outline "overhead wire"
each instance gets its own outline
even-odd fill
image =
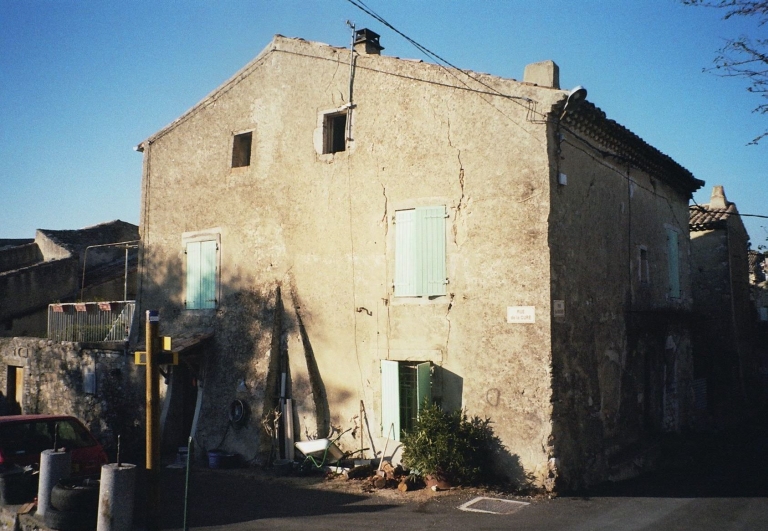
[[[370,16],[402,37],[427,56],[437,61],[436,65],[443,69],[465,87],[470,88],[464,81],[451,71],[451,69],[455,70],[484,87],[492,91],[492,94],[505,98],[522,107],[526,110],[529,115],[537,115],[546,121],[547,116],[536,109],[537,102],[531,98],[523,96],[516,96],[503,93],[494,87],[486,83],[469,72],[456,66],[444,58],[419,43],[395,27],[381,16],[376,13],[361,0],[346,0],[351,4]],[[532,136],[534,135],[518,123],[491,102],[481,97],[483,101],[492,107],[506,118]],[[522,100],[525,104],[521,103]]]
[[[376,20],[402,37],[427,56],[436,60],[437,64],[466,87],[465,89],[482,94],[502,96],[522,106],[517,100],[522,100],[530,105],[536,102],[529,98],[504,94],[494,87],[489,85],[467,71],[458,67],[449,61],[421,44],[398,29],[368,6],[361,0],[346,0],[351,4]],[[617,169],[594,157],[583,149],[573,143],[565,141],[574,148],[585,153],[605,167],[616,173],[637,187],[655,195],[665,200],[679,225],[681,224],[674,212],[670,199],[654,189],[648,188]],[[603,150],[593,145],[579,134],[560,124],[560,126],[604,158],[614,158],[623,162],[632,164],[632,160],[623,156]],[[462,80],[443,65],[446,65],[493,92],[488,93],[471,88]],[[529,111],[546,119],[546,115],[528,106]],[[482,99],[501,113],[501,110],[483,97]],[[746,215],[751,216],[768,218],[768,216],[752,215]]]
[[[351,4],[372,17],[405,39],[423,53],[428,56],[438,61],[438,66],[443,67],[442,63],[462,73],[466,76],[497,94],[513,100],[521,100],[530,103],[536,103],[531,98],[520,96],[515,96],[504,94],[499,91],[495,88],[485,83],[481,80],[473,76],[468,72],[458,67],[434,52],[433,52],[410,37],[396,28],[382,17],[374,12],[361,0],[346,0]]]

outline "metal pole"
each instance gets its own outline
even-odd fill
[[[193,448],[193,439],[191,435],[188,439],[187,455],[186,462],[185,494],[184,501],[184,508],[183,531],[188,531],[189,528],[188,523],[188,517],[189,511],[188,504],[189,494],[190,472],[191,459]]]
[[[127,292],[128,262],[129,248],[130,247],[126,246],[125,251],[125,255],[124,278],[124,294],[123,301],[127,301]]]
[[[348,102],[349,108],[347,112],[346,135],[346,141],[352,140],[351,135],[351,123],[353,100],[354,77],[355,57],[355,52],[354,48],[355,40],[355,24],[347,20],[347,24],[351,30],[350,57],[349,86]]]
[[[159,531],[158,510],[159,480],[159,368],[157,356],[159,352],[159,311],[149,309],[146,313],[146,449],[146,465],[148,484],[147,511],[147,527],[149,531]]]

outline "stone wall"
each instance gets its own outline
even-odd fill
[[[552,265],[552,300],[561,301],[561,313],[552,320],[553,353],[552,384],[554,390],[552,456],[559,467],[552,478],[570,487],[587,486],[616,476],[623,460],[632,462],[659,432],[685,429],[690,407],[688,396],[693,375],[689,325],[692,300],[690,277],[687,196],[638,169],[603,158],[600,165],[591,163],[595,155],[577,139],[564,132],[557,152],[559,171],[567,175],[567,184],[553,185],[550,230]],[[670,297],[668,229],[678,233],[680,297]]]
[[[28,243],[21,245],[7,248],[0,251],[0,272],[10,271],[28,266],[38,262],[42,261],[43,257],[39,247],[36,243]]]
[[[8,390],[8,373],[18,367],[23,368],[23,393],[20,411],[25,414],[64,414],[80,418],[114,458],[117,435],[121,435],[123,458],[137,459],[143,451],[144,400],[143,372],[134,366],[133,359],[120,351],[82,349],[78,343],[55,343],[44,339],[28,338],[0,338],[0,389],[4,394],[13,396],[13,390]]]
[[[0,274],[0,321],[41,309],[52,302],[66,299],[75,295],[79,287],[78,262],[77,258],[66,258],[38,264],[19,270]]]

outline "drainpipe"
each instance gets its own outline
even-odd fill
[[[355,52],[354,47],[355,43],[356,27],[354,23],[347,20],[346,23],[351,29],[350,58],[349,84],[348,99],[348,113],[346,127],[347,131],[346,138],[347,142],[351,140],[351,123],[353,103],[354,68],[355,66]]]

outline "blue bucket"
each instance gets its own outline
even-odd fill
[[[226,468],[233,468],[235,460],[235,455],[221,450],[216,449],[208,451],[208,460],[209,468],[213,469]]]

